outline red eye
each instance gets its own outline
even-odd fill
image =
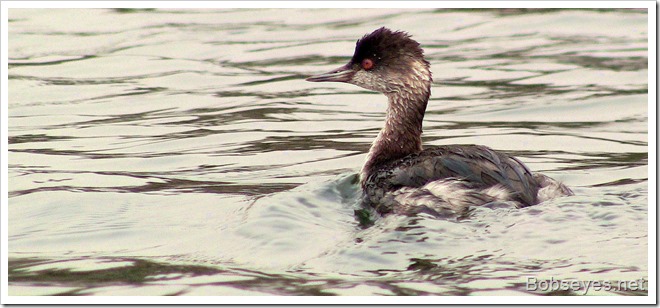
[[[366,58],[362,60],[361,65],[363,69],[368,70],[372,69],[374,65],[373,61],[371,59],[367,58]]]

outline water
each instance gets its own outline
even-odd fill
[[[467,10],[335,9],[119,10],[9,9],[9,295],[507,295],[584,294],[583,290],[528,290],[528,279],[630,281],[648,278],[648,16],[645,10]],[[535,170],[566,182],[577,194],[521,210],[479,208],[464,220],[392,216],[376,218],[373,227],[361,227],[354,214],[359,193],[355,177],[383,121],[385,97],[347,84],[305,82],[304,77],[345,64],[352,53],[356,39],[383,25],[408,31],[423,44],[434,74],[433,92],[424,124],[424,144],[476,143],[513,153]],[[647,295],[644,287],[624,290],[588,290],[588,294]]]

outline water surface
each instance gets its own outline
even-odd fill
[[[648,278],[648,16],[645,10],[557,10],[247,9],[203,10],[9,9],[9,295],[514,295],[579,294],[583,292],[527,290],[528,277],[539,279],[629,281]],[[303,78],[344,64],[351,57],[356,39],[382,26],[408,31],[423,45],[435,77],[424,127],[424,144],[480,143],[516,155],[533,169],[559,179],[574,189],[577,195],[518,210],[478,208],[463,220],[439,220],[428,217],[376,216],[373,226],[362,227],[354,215],[359,195],[356,175],[383,121],[386,98],[351,85],[308,83]],[[645,289],[588,291],[588,294],[647,295]]]

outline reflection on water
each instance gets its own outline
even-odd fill
[[[279,9],[257,10],[69,10],[9,9],[9,291],[11,295],[566,295],[580,291],[536,291],[526,288],[528,276],[540,279],[628,281],[648,278],[648,58],[646,10],[405,10]],[[356,175],[382,123],[386,100],[380,95],[348,85],[307,83],[305,77],[346,63],[356,39],[382,25],[408,31],[421,42],[430,61],[435,81],[424,125],[424,144],[476,143],[511,152],[535,170],[561,180],[574,189],[577,195],[521,210],[478,208],[461,220],[439,220],[426,217],[360,217]],[[588,294],[647,295],[646,290],[629,288],[603,291],[589,290]]]

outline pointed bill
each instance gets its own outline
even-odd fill
[[[355,73],[352,69],[350,63],[326,73],[316,75],[306,78],[306,81],[315,82],[346,82],[350,81]]]

